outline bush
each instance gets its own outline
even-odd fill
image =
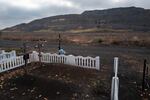
[[[98,39],[98,43],[102,43],[104,41],[102,39]]]
[[[108,93],[110,89],[108,85],[109,84],[107,84],[104,82],[100,80],[99,80],[95,82],[95,85],[93,89],[93,95],[98,95],[96,96],[102,95],[106,95],[106,96],[110,93]]]
[[[111,44],[118,45],[122,42],[121,41],[117,41],[115,40],[111,42]]]

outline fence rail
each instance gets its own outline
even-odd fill
[[[2,72],[10,70],[24,65],[24,63],[23,56],[17,56],[19,57],[12,58],[5,60],[4,60],[0,62],[0,72]]]
[[[13,57],[16,57],[16,51],[6,52],[3,50],[0,52],[0,61],[7,59],[9,59]]]
[[[98,57],[93,58],[91,57],[74,56],[72,55],[62,55],[47,53],[40,53],[42,54],[41,58],[41,62],[46,63],[59,63],[71,65],[80,67],[85,68],[89,68],[93,69],[100,70],[100,58]],[[15,56],[17,57],[8,58],[10,59],[5,59],[0,61],[0,73],[3,72],[19,67],[23,66],[25,63],[23,59],[23,56]],[[34,62],[38,62],[39,60],[39,53],[35,51],[32,51],[34,52],[29,55],[30,56],[28,62],[29,63]]]
[[[93,58],[91,57],[87,57],[77,56],[79,57],[75,57],[75,64],[78,66],[80,66],[84,68],[90,68],[100,70],[100,58],[98,57]]]
[[[93,58],[91,57],[74,56],[72,55],[65,56],[67,55],[62,55],[47,53],[42,53],[41,61],[45,63],[61,63],[71,65],[80,67],[85,68],[89,68],[93,69],[100,70],[100,58],[98,57]]]
[[[15,69],[15,68],[23,66],[25,63],[24,58],[23,60],[23,56],[15,56],[17,57],[12,57],[8,59],[3,59],[5,60],[0,61],[0,73],[13,69]],[[29,58],[28,63],[30,63],[34,61],[34,55],[32,54],[30,54],[30,60]]]
[[[60,55],[47,53],[43,54],[45,53],[42,53],[42,55],[41,59],[42,57],[41,61],[45,63],[61,63],[66,64],[67,62],[67,57],[63,55]]]

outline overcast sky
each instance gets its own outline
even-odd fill
[[[81,13],[86,10],[104,9],[118,7],[126,7],[133,6],[142,7],[148,9],[150,9],[150,0],[0,0],[0,29],[1,29],[12,26],[18,24],[22,23],[26,23],[35,19],[51,16],[62,14],[68,14]]]

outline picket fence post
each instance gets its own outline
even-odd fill
[[[115,57],[114,60],[114,71],[115,75],[112,79],[111,92],[111,100],[118,100],[119,88],[119,79],[117,75],[118,73],[118,57]]]
[[[75,56],[71,55],[69,55],[68,54],[66,63],[70,65],[76,65],[75,62]]]
[[[96,69],[99,70],[100,70],[100,57],[98,55],[96,58]]]
[[[115,77],[117,77],[118,71],[118,62],[119,58],[117,57],[115,57],[114,60],[114,69]]]

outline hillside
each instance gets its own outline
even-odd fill
[[[48,31],[69,31],[74,30],[95,28],[104,29],[102,28],[109,29],[119,29],[137,31],[150,31],[150,10],[148,9],[139,8],[135,7],[126,7],[124,8],[116,8],[101,10],[86,11],[80,14],[76,14],[62,15],[49,17],[36,20],[33,21],[29,23],[24,23],[8,28],[7,28],[2,31],[9,32],[23,32]]]

